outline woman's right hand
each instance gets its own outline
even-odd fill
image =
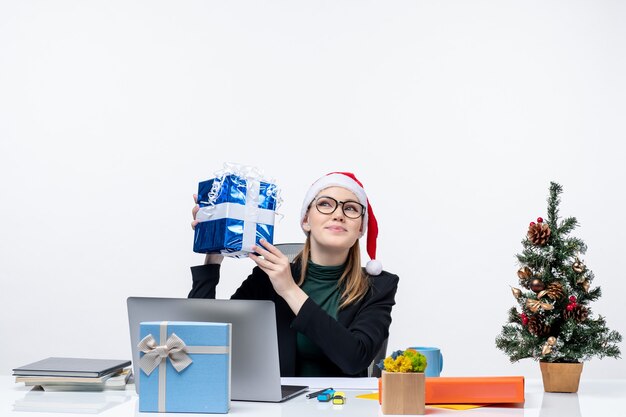
[[[220,254],[210,253],[206,255],[204,264],[221,264],[222,260],[223,260],[224,256]],[[196,216],[199,210],[199,206],[197,202],[197,194],[193,195],[195,205],[192,210],[192,214],[193,220],[191,224],[192,229],[195,230],[195,228],[199,222],[196,218]]]

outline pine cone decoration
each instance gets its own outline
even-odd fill
[[[578,323],[582,322],[587,319],[589,313],[587,308],[581,305],[577,305],[571,310],[564,310],[563,315],[565,319],[569,319],[571,318],[575,319]]]
[[[542,317],[534,315],[530,317],[528,321],[528,331],[532,334],[536,336],[544,336],[550,333],[550,326],[543,321]]]
[[[561,299],[564,295],[563,287],[561,283],[557,282],[553,282],[547,286],[545,294],[546,296],[555,301]]]
[[[538,223],[534,224],[530,224],[527,235],[529,240],[535,245],[539,246],[543,246],[547,243],[551,233],[550,227],[545,223]]]

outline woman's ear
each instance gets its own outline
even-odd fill
[[[302,221],[302,229],[307,232],[310,232],[311,228],[311,227],[308,222],[308,214]]]

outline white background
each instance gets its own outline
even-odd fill
[[[514,301],[509,286],[517,284],[517,258],[529,222],[545,213],[550,180],[563,184],[561,215],[577,217],[582,226],[573,233],[589,245],[583,258],[604,294],[591,308],[607,318],[609,327],[626,335],[624,243],[626,239],[624,179],[626,87],[626,4],[618,1],[199,1],[1,1],[0,6],[0,330],[0,373],[46,356],[131,357],[125,301],[130,295],[186,297],[191,285],[189,266],[201,263],[203,256],[192,252],[191,210],[198,181],[207,179],[227,161],[258,166],[283,189],[282,220],[276,225],[276,242],[302,241],[298,218],[303,195],[314,180],[332,170],[352,170],[363,181],[380,224],[378,259],[401,278],[388,349],[431,344],[442,348],[445,358],[444,375],[522,375],[539,378],[538,364],[529,359],[511,365],[494,341]],[[252,268],[250,260],[225,260],[219,297],[227,298]],[[595,359],[585,364],[584,377],[624,377],[624,360]]]

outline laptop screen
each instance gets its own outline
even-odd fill
[[[127,302],[131,345],[136,388],[139,393],[139,361],[140,353],[138,349],[140,323],[146,321],[194,321],[232,323],[231,390],[231,400],[279,402],[284,399],[281,392],[278,344],[274,302],[266,300],[225,300],[203,299],[138,297],[128,297]]]

